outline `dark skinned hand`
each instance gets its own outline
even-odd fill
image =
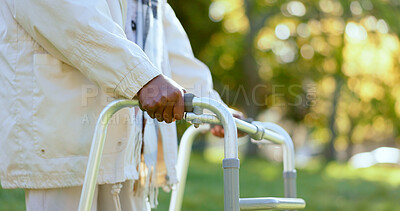
[[[153,79],[141,88],[137,94],[137,97],[140,104],[140,108],[148,113],[149,116],[154,119],[155,118],[160,122],[165,121],[166,123],[170,123],[176,120],[180,120],[183,118],[184,110],[184,98],[183,98],[185,91],[184,89],[171,79],[161,74]]]
[[[211,133],[215,136],[222,138],[224,137],[224,130],[222,126],[220,125],[213,125],[211,129]],[[235,113],[237,114],[233,114],[233,117],[241,119],[245,119],[244,118],[243,114],[239,113]],[[248,134],[242,132],[238,130],[238,137],[242,137]]]

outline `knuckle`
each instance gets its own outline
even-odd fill
[[[160,107],[162,103],[160,102],[162,101],[153,101],[152,103],[153,107]]]
[[[168,97],[166,95],[162,95],[160,99],[160,102],[164,103],[162,102],[167,102]]]
[[[174,98],[178,98],[182,95],[181,94],[180,90],[175,90],[172,94]]]
[[[156,114],[155,117],[158,121],[162,121],[163,120],[162,115],[158,114]]]
[[[181,120],[182,119],[182,115],[177,114],[175,115],[174,115],[176,120]]]
[[[165,96],[163,96],[163,98],[162,96],[158,102],[157,101],[157,106],[160,107],[164,107],[167,101]]]

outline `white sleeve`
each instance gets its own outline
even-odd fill
[[[164,30],[166,37],[166,42],[169,60],[172,73],[172,79],[185,88],[189,92],[193,93],[199,97],[208,97],[222,102],[222,101],[219,95],[213,88],[213,84],[211,74],[209,68],[194,56],[188,37],[170,5],[168,3],[165,8],[164,16]]]
[[[104,90],[108,93],[111,89],[114,95],[128,98],[132,98],[143,85],[161,73],[150,61],[141,48],[134,43],[127,40],[123,29],[113,20],[106,0],[83,1],[77,0],[15,0],[8,1],[8,5],[12,11],[16,20],[41,46],[58,59],[80,70],[87,78],[96,83]]]

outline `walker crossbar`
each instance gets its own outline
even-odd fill
[[[263,139],[268,140],[283,146],[283,155],[284,170],[283,174],[285,191],[285,198],[252,198],[248,199],[242,198],[240,200],[240,210],[279,209],[301,209],[305,207],[305,201],[302,199],[296,198],[296,173],[294,160],[295,154],[292,140],[285,130],[274,123],[256,122],[249,123],[239,119],[234,118],[234,120],[238,129],[249,134],[250,136],[255,137],[259,140]],[[197,130],[193,125],[187,129],[187,130],[182,137],[179,148],[177,168],[179,182],[172,192],[169,210],[172,211],[180,211],[181,209],[189,162],[192,144],[195,137],[200,133],[208,131],[210,129],[209,125],[201,125]],[[215,115],[205,114],[200,114],[188,112],[185,115],[185,120],[198,123],[221,124],[219,120]]]
[[[186,113],[185,119],[192,122],[197,126],[201,123],[207,123],[222,124],[225,132],[224,137],[224,158],[223,162],[224,174],[224,211],[237,211],[250,208],[245,207],[257,206],[263,209],[269,209],[273,207],[288,209],[299,209],[305,207],[305,202],[301,199],[290,199],[296,197],[294,159],[294,150],[290,137],[283,129],[276,125],[268,123],[253,122],[252,124],[234,118],[225,105],[212,99],[195,97],[191,94],[185,94],[185,112],[195,112],[193,113]],[[284,174],[288,180],[285,179],[285,196],[291,198],[269,198],[247,199],[239,199],[239,168],[240,162],[238,158],[237,128],[248,133],[257,140],[266,139],[284,146]],[[138,105],[138,101],[126,100],[115,100],[105,107],[101,113],[96,125],[89,156],[79,207],[78,211],[89,211],[91,208],[94,194],[97,182],[97,179],[109,121],[114,114],[122,108],[133,107]],[[202,126],[200,130],[195,130],[192,125],[185,133],[182,138],[178,158],[178,177],[181,181],[173,192],[171,198],[170,211],[175,210],[180,210],[192,143],[195,136],[198,132],[210,129],[206,126]],[[203,109],[208,109],[217,116],[201,114]]]
[[[97,182],[97,178],[98,174],[105,141],[109,121],[114,114],[118,111],[124,108],[138,106],[138,101],[126,100],[122,99],[120,100],[116,100],[107,105],[102,111],[97,121],[91,147],[84,181],[78,210],[81,211],[90,211],[91,209],[93,199]]]
[[[237,128],[242,131],[248,134],[253,138],[257,140],[267,140],[272,142],[283,146],[283,155],[284,173],[285,197],[292,198],[296,197],[296,181],[295,158],[295,153],[293,144],[292,140],[285,130],[278,125],[273,123],[263,122],[259,122],[255,121],[251,123],[246,122],[240,119],[234,118]],[[215,115],[205,114],[197,115],[189,112],[185,114],[185,120],[190,121],[194,121],[203,123],[216,124],[221,124],[219,120]]]
[[[238,154],[237,129],[232,115],[224,104],[214,100],[206,98],[198,98],[191,94],[185,94],[185,111],[192,110],[193,107],[199,107],[207,109],[215,113],[225,129],[224,146],[224,162],[231,164],[226,166],[224,169],[224,206],[226,211],[239,211],[239,163]],[[115,100],[105,107],[101,113],[97,121],[91,147],[84,181],[80,201],[78,211],[89,211],[91,208],[94,194],[97,182],[97,178],[98,174],[105,141],[108,123],[112,116],[118,111],[123,108],[137,106],[139,102],[128,100]]]
[[[285,198],[267,197],[264,197],[260,198],[240,198],[240,202],[239,200],[241,210],[258,210],[277,209],[301,209],[305,208],[305,202],[303,199],[295,198]]]
[[[199,113],[202,112],[198,110],[207,109],[216,114],[217,117],[221,122],[225,131],[224,136],[224,158],[223,162],[224,186],[224,211],[240,211],[239,200],[239,169],[238,148],[237,133],[237,129],[234,118],[227,107],[223,104],[213,99],[192,97],[192,104],[194,112]]]
[[[253,139],[258,140],[263,140],[263,139],[271,141],[277,144],[284,144],[285,142],[285,138],[281,135],[272,131],[266,129],[255,124],[252,124],[236,118],[234,118],[238,130],[242,131],[250,135]],[[189,112],[185,114],[185,120],[190,121],[192,121],[196,119],[202,122],[202,123],[217,124],[221,124],[220,120],[214,115],[209,114],[205,114],[197,115]]]

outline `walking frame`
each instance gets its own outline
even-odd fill
[[[193,124],[184,134],[181,140],[179,150],[177,167],[178,177],[180,181],[172,192],[169,211],[179,211],[181,208],[189,161],[192,143],[196,135],[203,131],[209,130],[209,125],[200,125],[204,123],[215,124],[221,124],[224,129],[224,157],[223,161],[224,185],[224,211],[283,209],[301,209],[305,208],[305,200],[296,197],[296,174],[293,142],[286,131],[277,125],[272,123],[255,122],[249,123],[239,119],[234,118],[226,106],[221,103],[209,98],[198,98],[191,94],[185,94],[185,114],[184,119]],[[239,169],[240,163],[238,155],[237,129],[247,133],[255,140],[267,140],[283,146],[283,157],[284,169],[283,173],[284,183],[285,198],[270,197],[250,198],[240,198],[239,191]],[[134,100],[128,100],[123,99],[113,101],[104,108],[99,117],[96,125],[81,195],[79,207],[78,211],[90,211],[96,186],[97,177],[106,136],[108,123],[112,116],[118,111],[123,108],[138,106],[138,102]],[[207,109],[216,115],[203,114],[203,109]]]

